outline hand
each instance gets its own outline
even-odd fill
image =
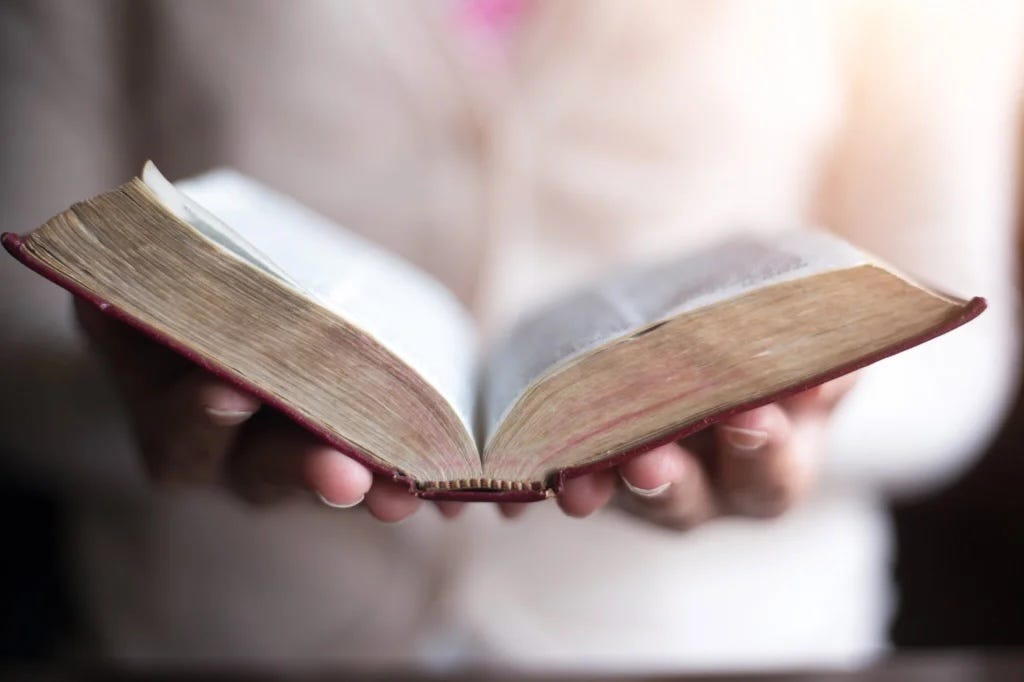
[[[146,473],[158,485],[220,484],[250,503],[264,504],[284,499],[301,491],[317,494],[327,504],[338,507],[352,507],[363,502],[372,515],[383,521],[398,521],[412,514],[422,503],[399,484],[374,476],[365,466],[327,446],[289,420],[270,410],[261,410],[259,400],[212,375],[86,303],[75,300],[76,315],[92,346],[103,356],[124,399],[136,433]]]
[[[856,381],[852,374],[785,399],[732,417],[681,442],[661,446],[614,469],[569,480],[557,499],[560,506],[570,516],[585,517],[610,502],[657,525],[686,530],[721,515],[736,515],[755,518],[771,518],[781,514],[806,497],[815,480],[830,415],[836,405]],[[505,505],[505,515],[517,515],[521,506]]]

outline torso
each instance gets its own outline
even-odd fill
[[[221,165],[236,167],[425,267],[457,292],[491,334],[526,308],[608,268],[685,248],[738,229],[777,229],[810,220],[820,166],[840,117],[844,87],[834,43],[835,17],[820,5],[793,7],[729,2],[652,5],[649,15],[630,11],[633,3],[533,4],[499,59],[479,59],[450,23],[452,3],[402,4],[366,1],[245,5],[166,2],[155,50],[151,110],[160,142],[151,155],[172,178]],[[134,634],[120,640],[121,654],[201,655],[259,650],[270,659],[303,650],[311,658],[415,658],[442,626],[452,660],[469,655],[572,664],[573,655],[661,664],[720,662],[733,649],[798,661],[800,652],[841,658],[866,654],[876,643],[884,614],[871,612],[882,583],[881,528],[869,502],[855,497],[813,504],[787,521],[784,544],[768,542],[762,526],[733,523],[684,539],[611,516],[583,523],[561,519],[553,508],[532,510],[518,525],[500,525],[491,510],[475,509],[463,523],[443,525],[427,510],[400,527],[384,527],[363,515],[298,509],[273,518],[246,518],[217,500],[155,503],[137,537],[118,531],[102,515],[82,520],[97,571],[120,553],[129,561],[144,544],[174,569],[122,597],[219,585],[239,574],[234,592],[196,602],[191,613],[162,612],[161,623],[107,622],[107,631]],[[790,584],[789,616],[799,627],[775,641],[762,641],[772,614],[750,617],[751,598],[779,589],[777,581],[801,566],[799,547],[818,547],[852,520],[857,531],[844,546],[852,575],[829,574],[823,555],[814,571],[831,579]],[[124,585],[96,576],[92,601],[116,600]],[[191,633],[168,652],[166,633]],[[145,544],[152,529],[162,527],[159,546]],[[840,613],[831,629],[819,622]]]

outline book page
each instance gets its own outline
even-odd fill
[[[518,322],[491,352],[487,362],[483,401],[485,434],[489,438],[524,391],[539,378],[578,355],[614,339],[636,333],[673,317],[774,284],[857,265],[868,260],[864,254],[841,240],[821,232],[793,231],[767,237],[753,236],[738,237],[685,256],[621,273],[575,293]]]
[[[172,185],[149,163],[142,178],[169,210],[233,255],[274,276],[292,288],[370,334],[435,387],[453,407],[470,433],[474,422],[477,344],[475,328],[467,311],[445,286],[405,261],[284,196],[236,172],[222,169]]]

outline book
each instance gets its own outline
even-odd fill
[[[408,485],[411,492],[427,499],[532,501],[555,495],[568,478],[615,464],[658,445],[687,436],[731,414],[779,399],[886,357],[962,325],[984,310],[983,298],[963,299],[925,286],[837,238],[814,230],[795,230],[771,236],[737,236],[694,252],[616,272],[527,314],[484,351],[469,313],[443,285],[393,254],[242,175],[224,170],[175,186],[148,162],[140,175],[117,188],[73,205],[27,235],[3,234],[3,245],[23,264],[259,398],[373,470]]]

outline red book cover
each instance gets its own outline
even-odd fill
[[[976,296],[945,321],[917,335],[771,394],[733,406],[685,425],[673,433],[656,437],[631,450],[587,465],[559,470],[550,476],[544,487],[522,490],[491,491],[419,489],[413,480],[385,466],[353,444],[337,437],[304,418],[294,408],[255,386],[220,364],[213,358],[204,356],[101,299],[42,262],[27,250],[20,235],[5,232],[0,240],[5,249],[24,265],[78,297],[96,306],[104,313],[124,322],[203,368],[259,398],[266,404],[286,415],[333,447],[365,465],[373,471],[408,485],[411,493],[426,499],[462,501],[523,502],[541,500],[557,493],[568,479],[617,465],[629,459],[661,445],[684,438],[704,429],[725,418],[781,399],[854,371],[948,332],[972,320],[986,309],[986,301]]]

